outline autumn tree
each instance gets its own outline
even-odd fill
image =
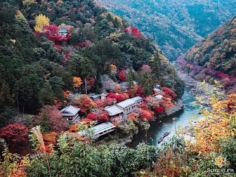
[[[14,153],[19,153],[17,154],[25,155],[28,153],[29,153],[28,129],[25,125],[19,124],[10,124],[5,127],[1,129],[0,130],[0,137],[5,139],[6,142],[8,146],[10,151]]]
[[[48,117],[48,121],[50,128],[51,131],[60,132],[64,131],[69,128],[68,121],[64,118],[63,118],[61,113],[56,106],[51,106],[47,105],[42,109],[44,109]]]
[[[80,77],[78,77],[74,76],[73,78],[74,88],[76,89],[80,87],[83,83],[83,82]]]
[[[50,21],[50,19],[44,15],[40,14],[38,16],[37,15],[35,19],[36,23],[36,26],[34,27],[35,31],[40,32],[42,32],[43,27],[47,25],[49,25]]]
[[[125,70],[121,70],[118,75],[118,77],[121,81],[125,81],[126,79],[126,74]]]
[[[64,118],[63,118],[61,113],[56,106],[45,105],[41,110],[39,119],[37,123],[37,124],[41,126],[41,129],[42,133],[48,133],[51,131],[53,131],[59,133],[68,129],[69,127],[68,121]]]
[[[79,95],[76,95],[72,98],[70,103],[73,105],[74,105],[80,108],[80,112],[84,114],[85,115],[87,115],[93,108],[97,107],[96,103],[90,98],[87,96],[89,95],[83,94]]]
[[[112,64],[110,64],[111,72],[111,74],[115,75],[117,73],[117,69],[116,65]]]

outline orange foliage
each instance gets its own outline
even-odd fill
[[[117,69],[116,65],[112,64],[110,64],[111,72],[112,74],[116,74],[117,70]]]
[[[139,116],[140,115],[136,112],[133,112],[127,115],[127,117],[130,118],[128,119],[132,121],[138,118]]]
[[[66,100],[71,93],[71,91],[67,90],[63,92],[64,97]]]
[[[71,102],[71,104],[76,106],[80,108],[80,112],[85,113],[83,114],[88,114],[86,113],[90,111],[94,108],[97,107],[96,103],[90,98],[86,95],[84,94],[82,94],[78,96],[73,98]]]
[[[85,119],[82,119],[80,123],[83,123],[85,125],[89,125],[90,123],[91,121],[92,123],[92,120],[87,118],[83,118]]]
[[[116,127],[117,126],[117,122],[112,122],[112,124]]]
[[[79,87],[83,84],[82,79],[79,77],[75,77],[74,75],[73,79],[74,87],[78,88]]]
[[[71,125],[68,131],[69,132],[77,132],[79,130],[78,123],[74,123],[76,124]]]
[[[153,119],[154,117],[154,112],[153,112],[149,110],[141,110],[141,114],[140,114],[142,119],[143,119],[148,121]]]
[[[170,107],[174,106],[174,104],[172,103],[170,98],[167,98],[163,97],[163,100],[160,100],[159,103],[164,109],[166,111],[168,111]]]
[[[44,134],[43,137],[43,139],[46,147],[47,146],[51,144],[54,145],[56,144],[56,140],[57,134],[56,132],[51,132],[46,134]]]

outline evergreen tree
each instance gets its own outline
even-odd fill
[[[61,77],[53,76],[55,77],[50,77],[49,80],[49,82],[52,87],[52,89],[54,93],[54,95],[58,100],[63,101],[64,99],[63,93],[63,89],[64,83]]]
[[[17,96],[18,104],[23,107],[22,108],[23,114],[25,110],[26,107],[27,112],[31,112],[32,110],[36,110],[36,107],[37,109],[39,105],[39,101],[38,97],[40,89],[39,86],[39,80],[37,75],[35,74],[29,74],[31,75],[21,77],[17,82],[16,84]]]
[[[142,91],[146,97],[147,96],[153,94],[153,90],[155,83],[154,75],[152,74],[147,73],[149,72],[143,71],[139,73],[138,83],[139,81],[139,83],[142,87]]]
[[[51,86],[49,82],[47,81],[46,81],[43,88],[41,90],[39,94],[39,98],[42,105],[53,105],[54,103],[53,98],[54,94]]]
[[[13,107],[14,101],[11,95],[10,95],[8,86],[4,83],[3,82],[0,92],[0,112],[4,112],[7,107]]]
[[[85,90],[86,95],[87,93],[87,78],[93,76],[94,74],[94,70],[92,61],[87,57],[84,57],[81,61],[81,65],[80,72],[81,76],[84,78]]]
[[[135,76],[133,70],[133,68],[130,68],[128,74],[127,73],[127,77],[126,81],[128,82],[128,86],[130,87],[134,86]]]
[[[47,133],[51,130],[50,129],[49,123],[48,116],[45,109],[43,109],[41,113],[40,118],[38,122],[38,124],[39,124],[41,128],[40,128],[42,132],[43,133]]]
[[[158,81],[158,83],[160,78],[161,72],[161,60],[158,52],[156,52],[153,59],[151,66],[152,70],[153,75],[154,74]]]

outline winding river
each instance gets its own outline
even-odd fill
[[[179,112],[171,116],[163,118],[160,122],[159,120],[150,123],[151,125],[150,129],[147,131],[139,131],[139,133],[135,135],[134,134],[133,140],[129,143],[125,144],[129,147],[133,148],[137,146],[140,142],[145,142],[150,145],[154,145],[157,146],[161,144],[162,143],[158,144],[158,139],[167,131],[171,133],[164,139],[164,141],[168,141],[168,139],[174,135],[176,130],[177,130],[179,125],[183,127],[187,126],[189,121],[194,117],[196,118],[200,118],[202,116],[197,113],[198,107],[199,106],[193,106],[192,104],[195,100],[194,96],[189,93],[189,89],[187,87],[182,98],[182,101],[185,106],[184,110],[182,110]]]

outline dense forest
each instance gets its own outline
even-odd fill
[[[223,87],[230,93],[236,93],[236,69],[235,71],[236,63],[236,52],[235,45],[236,39],[235,41],[236,31],[236,17],[227,22],[219,28],[201,40],[188,51],[181,57],[176,62],[180,64],[181,68],[187,72],[196,79],[202,81],[204,80],[212,84],[216,80],[220,81]]]
[[[180,98],[183,93],[183,83],[177,76],[167,60],[159,51],[156,45],[141,35],[137,28],[131,27],[119,17],[112,14],[92,1],[59,1],[40,2],[33,1],[17,1],[1,2],[1,18],[0,22],[1,28],[1,48],[0,53],[1,59],[0,63],[1,73],[1,94],[1,127],[5,126],[8,122],[10,118],[16,116],[18,111],[29,114],[34,114],[38,113],[43,105],[59,105],[64,106],[65,100],[65,96],[68,92],[100,93],[103,88],[101,78],[106,74],[116,82],[124,81],[129,70],[139,71],[144,64],[152,66],[156,82],[162,86],[173,87],[175,91]],[[62,36],[58,31],[65,29],[69,32],[67,36]],[[112,65],[116,72],[112,72]],[[154,83],[147,87],[152,87]],[[76,80],[77,84],[73,85]]]
[[[137,27],[147,36],[157,42],[167,58],[171,60],[175,60],[184,53],[200,39],[219,27],[223,23],[224,23],[235,15],[236,1],[234,0],[201,0],[185,1],[183,0],[179,1],[169,0],[165,1],[161,0],[146,1],[142,0],[132,0],[128,1],[114,0],[98,0],[98,2],[116,14],[124,18],[132,24]]]
[[[140,129],[147,130],[150,126],[150,122],[160,115],[165,114],[184,93],[184,84],[156,44],[142,34],[139,29],[131,25],[127,21],[103,8],[93,0],[71,0],[67,1],[59,0],[12,0],[8,1],[0,0],[0,129],[0,176],[13,177],[39,176],[48,177],[93,177],[158,176],[182,176],[187,177],[215,175],[219,169],[231,175],[235,173],[236,161],[236,100],[236,94],[228,95],[227,99],[222,101],[220,93],[214,92],[210,100],[210,109],[200,109],[203,118],[194,124],[190,123],[187,128],[178,128],[176,136],[167,142],[163,142],[161,147],[150,146],[141,142],[134,150],[118,143],[120,139],[132,135]],[[126,123],[119,125],[115,122],[109,123],[116,127],[114,134],[108,136],[99,142],[94,141],[93,136],[94,132],[89,132],[95,123],[106,123],[110,118],[108,114],[104,109],[115,104],[137,96],[143,100],[138,105],[136,111],[128,114]],[[80,109],[80,123],[74,123],[62,117],[60,110],[69,105]],[[189,72],[192,67],[191,62],[180,58],[180,62],[187,64],[182,66]],[[104,99],[94,100],[89,96],[101,93],[106,93]],[[222,70],[226,76],[231,79],[233,69]],[[234,29],[227,33],[227,24],[220,34],[233,35]],[[87,136],[81,136],[79,132],[88,131]],[[215,70],[225,66],[212,65]],[[226,23],[233,27],[234,19]],[[192,55],[190,50],[186,57]],[[228,46],[234,42],[228,41]],[[196,62],[201,61],[196,56]],[[191,138],[185,140],[186,135]]]

